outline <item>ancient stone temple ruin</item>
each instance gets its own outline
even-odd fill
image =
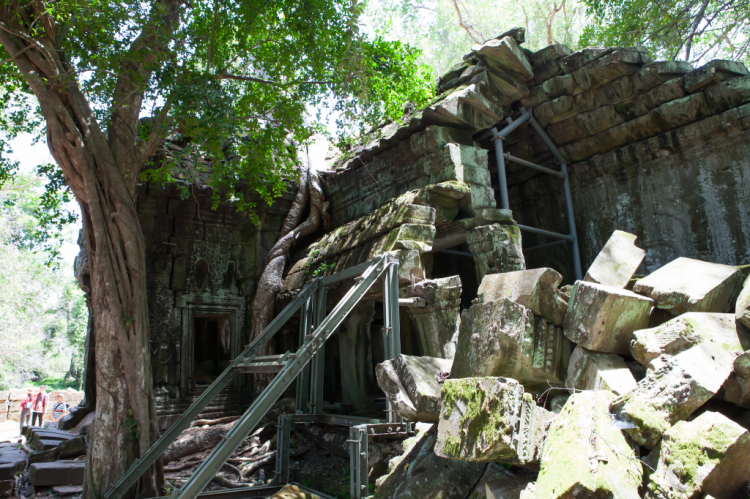
[[[323,411],[358,417],[412,422],[400,451],[352,470],[351,497],[489,498],[648,497],[746,497],[750,473],[750,359],[750,290],[743,289],[744,267],[750,260],[750,195],[744,185],[750,177],[750,72],[740,63],[716,60],[696,68],[685,62],[655,61],[640,47],[589,48],[576,52],[556,43],[534,53],[523,48],[524,29],[514,29],[475,48],[437,83],[437,97],[423,110],[407,105],[402,119],[375,130],[367,143],[333,154],[321,176],[329,208],[325,227],[294,245],[275,304],[278,313],[312,284],[385,256],[398,261],[397,298],[381,282],[370,287],[328,340],[317,361]],[[153,367],[161,427],[165,429],[234,361],[249,341],[250,308],[268,250],[275,242],[297,186],[290,183],[288,192],[261,213],[257,226],[229,203],[210,209],[210,194],[197,186],[186,200],[174,188],[142,184],[137,209],[146,238]],[[251,374],[237,374],[202,415],[238,415],[261,394],[252,392]],[[311,333],[303,307],[274,337],[273,351],[295,352]],[[323,317],[360,282],[343,280],[323,293]],[[287,465],[277,464],[277,474],[288,477],[289,427],[280,418],[279,449],[285,441]],[[399,323],[394,327],[385,309],[397,301]],[[349,443],[366,446],[369,437],[352,434]],[[389,334],[400,329],[400,343],[393,347]],[[308,413],[298,397],[297,415]]]

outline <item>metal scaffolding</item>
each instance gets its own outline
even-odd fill
[[[514,120],[510,118],[507,119],[507,125],[499,131],[494,127],[491,131],[495,150],[500,196],[500,209],[510,209],[509,204],[505,160],[552,175],[562,180],[569,233],[563,234],[520,224],[516,224],[521,230],[557,239],[558,241],[537,246],[527,249],[526,251],[570,242],[572,246],[572,254],[575,278],[579,280],[583,279],[579,248],[569,182],[567,163],[554,143],[534,118],[531,111],[521,110],[521,115]],[[504,152],[503,140],[519,127],[528,121],[532,127],[550,151],[559,167],[559,171],[555,170],[513,156]]]
[[[120,499],[167,448],[229,382],[237,374],[260,373],[273,373],[275,377],[185,483],[170,494],[170,499],[193,499],[199,495],[231,455],[254,429],[267,412],[293,381],[297,380],[297,409],[300,416],[308,414],[314,417],[328,417],[322,413],[322,401],[324,344],[379,278],[383,280],[386,351],[387,360],[400,354],[398,283],[398,259],[387,253],[376,259],[329,276],[315,279],[301,290],[298,295],[185,412],[140,459],[136,460],[122,478],[105,494],[105,499]],[[261,357],[257,355],[267,343],[298,310],[301,310],[300,327],[300,348],[295,352]],[[326,317],[326,287],[353,278],[355,283]],[[394,424],[396,419],[389,404],[388,421]]]

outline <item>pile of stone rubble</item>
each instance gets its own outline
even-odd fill
[[[453,341],[456,350],[452,359],[400,356],[377,366],[378,381],[399,417],[419,422],[417,436],[405,442],[404,454],[391,460],[389,474],[379,479],[375,497],[505,498],[546,499],[595,497],[622,498],[748,498],[750,474],[750,332],[750,279],[743,288],[743,276],[739,268],[680,257],[645,277],[633,278],[645,255],[631,234],[616,230],[589,269],[583,281],[560,288],[562,277],[552,269],[536,269],[485,275],[473,306],[463,311]]]
[[[0,443],[0,497],[31,497],[54,494],[59,497],[74,495],[82,492],[85,470],[87,447],[85,436],[88,430],[88,426],[81,429],[81,433],[36,427],[27,427],[25,432],[26,442],[8,442]]]

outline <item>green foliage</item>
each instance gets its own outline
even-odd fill
[[[58,252],[62,240],[75,238],[70,224],[62,224],[62,230],[46,242],[55,244],[51,250],[37,243],[43,221],[42,216],[45,190],[39,178],[19,175],[15,187],[5,184],[0,186],[0,269],[0,350],[0,388],[6,389],[19,386],[30,379],[45,384],[48,374],[68,370],[72,356],[79,367],[83,364],[83,351],[88,313],[83,294],[73,278],[71,266],[60,264],[48,266],[53,252]]]
[[[44,385],[49,393],[57,391],[63,391],[70,388],[78,390],[80,385],[79,381],[71,380],[67,380],[63,377],[57,376],[51,376],[40,380],[23,382],[23,387],[33,387],[37,388]]]
[[[75,71],[50,85],[79,84],[104,129],[120,104],[112,101],[117,82],[133,64],[146,64],[152,73],[141,81],[127,71],[145,93],[141,114],[140,137],[145,141],[154,134],[161,139],[168,138],[181,148],[170,158],[156,157],[140,178],[154,182],[197,181],[214,187],[216,204],[222,194],[235,201],[238,209],[252,211],[261,202],[270,202],[286,188],[286,180],[295,177],[296,151],[290,144],[304,144],[314,132],[323,130],[326,118],[335,121],[340,137],[361,133],[386,120],[401,117],[404,101],[422,104],[432,96],[431,73],[417,62],[419,52],[404,44],[366,36],[360,30],[359,19],[365,4],[356,0],[195,0],[181,6],[177,27],[170,31],[163,19],[164,0],[139,1],[59,0],[47,6],[60,34],[61,48]],[[0,110],[5,119],[0,129],[11,137],[21,129],[37,131],[42,120],[16,65],[9,58],[0,68],[7,93],[19,102],[5,102]],[[155,32],[165,48],[160,52],[158,46],[132,52],[131,45],[142,32]],[[0,165],[0,175],[12,175],[12,165]],[[45,28],[37,22],[32,29],[32,36]],[[184,186],[183,197],[192,195]],[[2,59],[10,57],[0,49]]]
[[[130,408],[128,408],[125,415],[124,420],[124,424],[127,429],[127,434],[123,436],[123,443],[133,442],[137,442],[140,437],[140,428],[137,423],[137,420],[133,416],[133,410]]]
[[[750,62],[750,3],[743,0],[659,0],[585,0],[593,22],[586,27],[581,39],[581,44],[613,46],[645,46],[655,58],[671,60],[681,59],[694,62],[720,58]]]

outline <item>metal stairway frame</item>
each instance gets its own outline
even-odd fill
[[[506,127],[499,131],[493,127],[491,131],[495,149],[500,195],[500,209],[510,209],[509,204],[505,162],[507,160],[528,168],[535,169],[562,179],[566,208],[566,215],[569,231],[567,235],[519,224],[516,224],[521,230],[557,239],[553,242],[539,245],[525,251],[571,242],[572,246],[572,252],[575,280],[583,279],[581,265],[580,254],[570,189],[567,163],[551,139],[533,116],[532,111],[521,108],[521,115],[515,119],[508,118]],[[534,130],[551,152],[561,170],[557,171],[510,155],[503,150],[503,140],[525,122],[529,122]]]
[[[382,276],[384,281],[384,302],[386,309],[386,324],[391,341],[400,338],[398,315],[398,259],[387,253],[370,261],[325,277],[317,278],[303,288],[298,295],[204,392],[140,459],[136,459],[126,473],[105,495],[105,499],[120,499],[137,481],[148,468],[153,465],[166,449],[229,382],[238,370],[248,367],[261,349],[299,309],[303,308],[301,323],[301,333],[312,329],[311,334],[303,334],[304,341],[294,355],[284,357],[286,361],[278,373],[235,424],[221,442],[201,464],[181,488],[176,488],[169,497],[173,499],[193,499],[198,496],[225,462],[294,380],[301,374],[321,350],[328,339],[377,280]],[[334,308],[329,316],[325,317],[325,288],[331,285],[355,277],[355,283]],[[320,306],[315,317],[315,328],[310,325],[312,300],[315,295]],[[322,389],[315,393],[315,410],[322,410]],[[321,354],[314,363],[315,371],[322,373],[323,358]],[[322,388],[322,375],[316,382]],[[300,385],[307,386],[303,379]]]

